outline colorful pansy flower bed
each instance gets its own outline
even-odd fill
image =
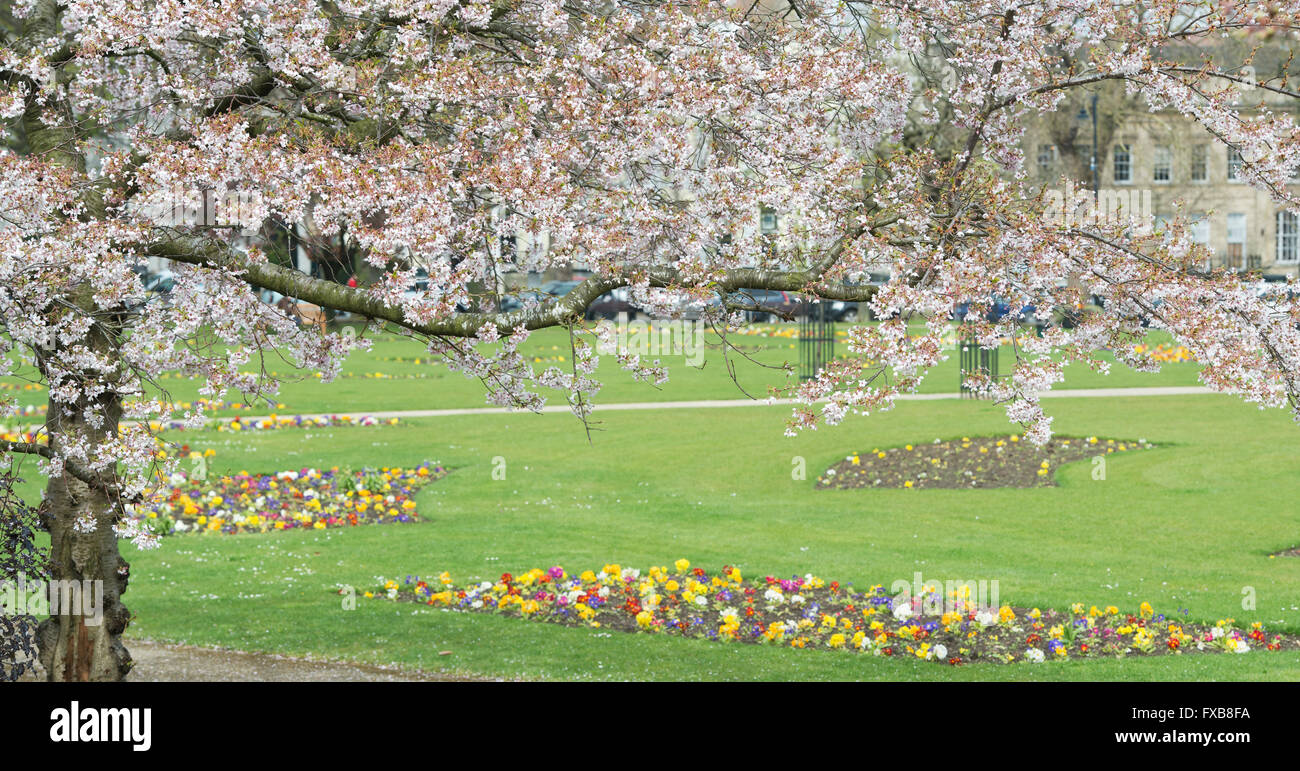
[[[955,665],[971,662],[1040,662],[1063,659],[1300,649],[1300,636],[1268,633],[1259,623],[1240,629],[1231,618],[1212,624],[1196,624],[1158,614],[1145,602],[1134,612],[1076,604],[1063,612],[1006,606],[984,607],[970,600],[969,584],[944,596],[941,590],[922,591],[919,596],[890,595],[882,585],[858,592],[853,586],[808,575],[785,578],[770,576],[746,580],[735,566],[710,573],[681,559],[672,568],[655,566],[644,572],[614,564],[572,575],[558,566],[466,584],[456,584],[447,572],[427,580],[408,575],[404,581],[385,579],[365,597],[420,603],[455,611],[493,613],[538,621],[635,633],[669,634],[728,643],[751,643],[807,649],[836,649],[882,656],[910,657]]]
[[[882,449],[850,454],[819,476],[816,485],[818,489],[839,488],[949,488],[1043,487],[1057,486],[1054,470],[1067,463],[1155,447],[1144,439],[1130,440],[1100,439],[1096,437],[1054,437],[1043,446],[1036,446],[1016,433],[1008,436],[972,437]]]
[[[1143,344],[1135,345],[1133,349],[1134,353],[1162,363],[1178,363],[1195,361],[1190,351],[1186,346],[1160,343],[1153,346]]]
[[[369,415],[358,417],[348,415],[292,416],[292,417],[273,415],[256,421],[236,418],[217,424],[217,431],[270,430],[296,428],[328,428],[344,426],[368,426],[397,425],[400,421],[396,418],[381,419]]]
[[[321,429],[351,426],[364,426],[368,427],[397,425],[400,421],[396,418],[379,418],[369,415],[355,417],[350,415],[284,416],[273,414],[265,418],[255,419],[237,417],[223,420],[210,421],[206,423],[203,430],[211,430],[237,432],[254,430],[258,431],[299,428],[310,429]],[[184,421],[175,420],[164,422],[153,421],[148,425],[153,432],[166,431],[187,431]]]
[[[236,475],[197,479],[178,472],[148,496],[148,503],[130,508],[132,517],[160,536],[191,532],[228,534],[311,528],[316,529],[413,522],[419,518],[414,494],[428,483],[445,476],[447,472],[441,465],[425,463],[415,467],[351,470],[307,468],[270,474],[251,474],[242,471]]]

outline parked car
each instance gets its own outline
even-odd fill
[[[781,290],[742,289],[731,294],[728,299],[728,304],[740,304],[756,308],[746,312],[749,321],[766,321],[775,316],[779,318],[792,318],[807,314],[807,303],[797,295]]]
[[[855,323],[861,320],[869,320],[874,317],[867,303],[863,303],[844,301],[832,301],[828,310],[829,320],[837,322]],[[866,285],[879,287],[887,283],[890,278],[890,274],[881,272],[871,272]]]
[[[174,287],[175,281],[175,275],[170,271],[163,271],[146,277],[144,287],[146,292],[150,295],[166,294],[171,292]]]
[[[555,298],[562,297],[583,282],[580,281],[552,281],[544,283],[539,289],[526,289],[501,298],[499,305],[501,312],[513,312],[523,308],[526,300],[535,300],[540,304],[544,304]]]
[[[617,319],[620,313],[625,313],[628,320],[635,320],[639,312],[638,308],[630,303],[630,290],[626,287],[620,287],[604,294],[597,298],[588,308],[584,317],[589,320],[600,319]]]
[[[993,303],[984,315],[985,320],[992,322],[999,321],[1013,313],[1013,306],[1004,300],[996,297]],[[1019,309],[1019,319],[1021,323],[1039,329],[1043,327],[1046,322],[1035,317],[1036,309],[1034,305],[1026,305]],[[970,312],[970,302],[959,304],[953,313],[953,319],[959,322],[964,321]]]

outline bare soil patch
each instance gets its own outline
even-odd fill
[[[1027,488],[1056,486],[1055,470],[1066,463],[1096,459],[1155,447],[1144,440],[1121,440],[1092,437],[1053,437],[1045,446],[1037,446],[1017,434],[987,437],[973,437],[888,448],[853,453],[826,470],[816,482],[817,489],[888,488]],[[1104,469],[1100,461],[1092,461]]]

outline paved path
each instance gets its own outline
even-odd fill
[[[324,661],[223,649],[158,643],[128,638],[125,643],[136,664],[126,681],[145,682],[400,682],[459,681],[473,679],[468,678],[335,661]],[[43,670],[25,675],[24,680],[39,680],[44,678]]]
[[[697,408],[719,408],[794,405],[798,403],[792,399],[729,399],[723,400],[666,401],[621,403],[596,403],[595,412]],[[1154,387],[1075,389],[1064,389],[1045,392],[1043,398],[1141,397],[1148,396],[1197,395],[1216,393],[1207,388],[1192,385],[1192,387]],[[522,413],[527,411],[498,407],[384,411],[357,410],[347,414],[380,418],[409,418]],[[907,394],[896,397],[898,401],[954,400],[962,397],[957,393],[935,393],[931,394]],[[569,405],[549,405],[542,408],[542,413],[570,413]],[[281,417],[293,414],[305,417],[319,417],[346,413],[285,413]],[[239,416],[241,421],[261,420],[270,416]]]

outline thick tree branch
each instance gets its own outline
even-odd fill
[[[520,327],[531,330],[565,325],[581,315],[600,296],[616,288],[644,284],[654,287],[677,287],[690,285],[676,269],[664,267],[628,268],[619,277],[587,279],[557,301],[537,308],[501,313],[464,313],[431,323],[414,323],[406,318],[400,306],[387,305],[362,288],[349,287],[266,262],[258,262],[223,243],[195,238],[170,231],[171,236],[146,247],[147,254],[193,265],[216,268],[255,287],[267,289],[325,307],[392,323],[423,335],[473,338],[484,325],[492,325],[505,335]],[[738,268],[725,271],[721,280],[707,284],[708,289],[723,294],[743,289],[761,289],[797,292],[828,300],[867,302],[873,297],[878,287],[828,283],[821,278],[834,259],[808,271],[784,271],[753,268]],[[844,242],[830,251],[837,258],[844,248]]]

